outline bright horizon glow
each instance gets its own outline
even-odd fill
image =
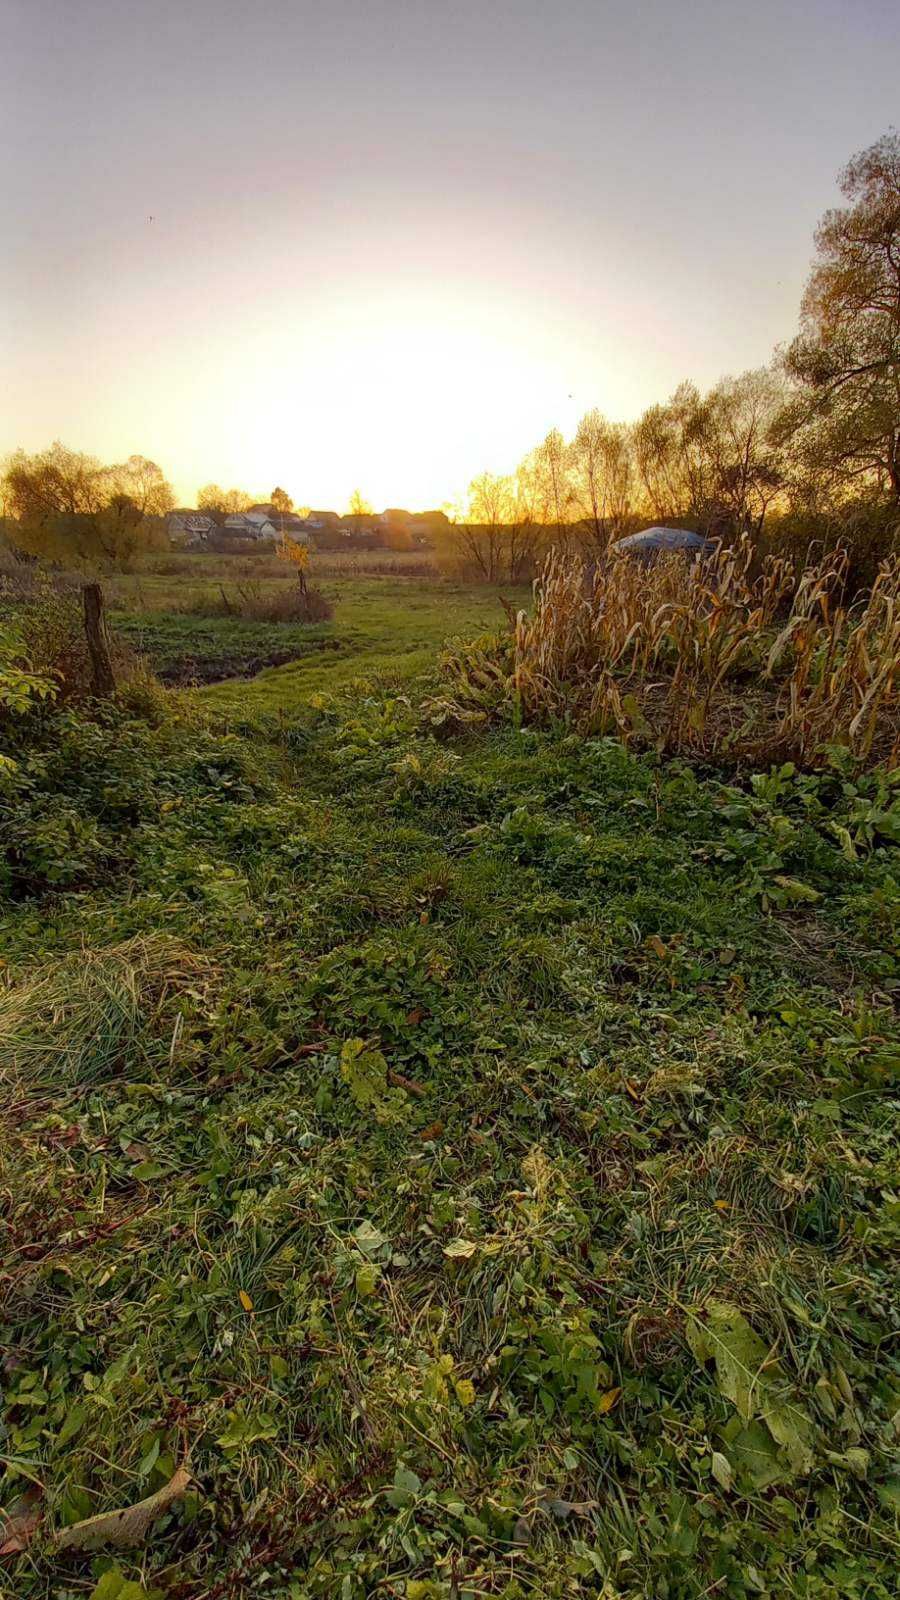
[[[7,0],[10,39],[0,69],[4,215],[10,223],[0,263],[0,335],[6,376],[0,399],[0,452],[41,449],[55,439],[111,462],[139,452],[158,461],[186,505],[209,480],[265,498],[278,482],[300,503],[342,510],[356,486],[373,505],[423,509],[458,501],[479,471],[507,471],[555,425],[568,436],[591,406],[627,421],[689,377],[705,388],[723,375],[762,365],[794,331],[817,218],[836,199],[835,175],[850,155],[885,131],[895,113],[900,11],[885,0],[763,1],[751,12],[736,0],[696,0],[688,10],[661,0],[566,0],[556,9],[532,0],[456,0],[452,12],[431,2],[262,0],[251,10],[234,0],[161,0],[122,7],[102,0]]]

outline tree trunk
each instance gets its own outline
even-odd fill
[[[92,693],[99,698],[111,696],[115,691],[116,686],[104,616],[104,601],[100,583],[85,584],[83,591],[84,617],[85,630],[92,668]]]

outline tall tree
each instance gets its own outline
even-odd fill
[[[138,512],[141,517],[162,517],[172,510],[175,500],[173,489],[159,466],[154,462],[140,455],[132,455],[122,464],[106,469],[106,478],[111,490],[110,500],[119,497],[131,504]]]
[[[293,509],[293,502],[291,497],[284,488],[277,486],[272,490],[270,497],[270,503],[273,509],[283,516],[290,514]]]
[[[558,429],[552,429],[534,452],[534,460],[548,514],[548,520],[552,522],[558,542],[562,541],[570,521],[571,491],[568,474],[569,461],[568,450],[562,434]]]
[[[253,502],[251,496],[244,491],[236,488],[225,489],[211,482],[198,491],[197,504],[200,510],[227,515],[245,513]]]
[[[900,135],[892,131],[852,159],[840,177],[840,188],[849,205],[828,210],[816,230],[817,257],[803,298],[800,333],[787,352],[786,367],[805,390],[790,417],[795,431],[813,433],[815,454],[846,484],[866,478],[884,486],[896,502],[900,502]]]
[[[348,514],[355,517],[364,517],[373,515],[373,506],[362,494],[357,487],[351,494],[348,509]]]
[[[569,451],[571,492],[574,506],[580,513],[591,544],[599,551],[629,530],[634,514],[634,466],[629,428],[608,422],[595,408],[582,418]]]
[[[9,515],[22,521],[38,519],[45,515],[96,513],[109,500],[106,470],[96,458],[69,449],[56,440],[48,449],[30,456],[20,450],[10,457],[4,473],[4,493]]]
[[[786,401],[785,379],[768,367],[721,380],[707,396],[704,440],[709,459],[709,480],[712,503],[718,510],[719,531],[725,533],[760,532],[769,507],[782,490],[785,481],[784,464],[775,433]]]

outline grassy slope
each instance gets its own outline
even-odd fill
[[[897,1234],[888,1069],[896,1059],[894,862],[865,799],[782,780],[755,796],[627,756],[615,743],[501,733],[467,744],[435,743],[415,708],[376,689],[303,702],[329,680],[318,664],[203,693],[229,720],[228,735],[186,725],[57,733],[47,756],[45,829],[64,805],[92,827],[83,881],[53,901],[9,903],[0,926],[16,977],[49,945],[46,991],[12,991],[0,1044],[18,1063],[17,1118],[3,1155],[9,1226],[1,1271],[11,1358],[7,1454],[44,1487],[48,1523],[128,1502],[159,1487],[188,1445],[197,1491],[127,1571],[181,1598],[258,1592],[305,1597],[520,1595],[885,1597],[894,1593],[889,1331],[896,1312],[889,1256]],[[337,685],[382,667],[401,682],[466,611],[477,630],[489,603],[390,608],[366,587],[352,613],[359,653],[333,663]],[[90,1592],[83,1564],[67,1580],[38,1546],[15,1566],[14,1592],[30,1599]],[[859,839],[855,861],[829,825],[838,814]],[[92,962],[63,953],[139,939]],[[377,1051],[354,1065],[343,1045],[357,1037]],[[400,613],[410,647],[392,656]]]

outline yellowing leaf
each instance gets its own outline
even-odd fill
[[[665,960],[668,954],[667,947],[657,933],[649,936],[646,942],[660,960]]]
[[[730,1208],[730,1203],[722,1199],[715,1199],[714,1204],[715,1208],[721,1212],[727,1212]]]
[[[248,1312],[253,1310],[253,1302],[250,1296],[244,1289],[239,1290],[239,1297],[240,1303],[244,1310]]]
[[[476,1251],[478,1247],[474,1241],[460,1238],[450,1241],[443,1249],[444,1255],[455,1259],[469,1259]]]
[[[373,1262],[365,1262],[356,1269],[355,1282],[357,1293],[361,1296],[368,1296],[374,1294],[381,1274],[380,1266]]]
[[[87,1600],[148,1600],[147,1590],[138,1582],[125,1579],[117,1566],[105,1572]]]
[[[615,1387],[610,1389],[601,1395],[597,1403],[597,1409],[598,1413],[603,1414],[610,1412],[616,1405],[622,1393],[621,1387]]]
[[[467,1379],[455,1380],[454,1387],[457,1399],[461,1405],[467,1407],[474,1403],[476,1396],[476,1392],[473,1383]]]
[[[810,886],[801,881],[785,875],[775,874],[773,880],[781,889],[788,900],[802,902],[815,902],[822,898],[821,893]]]

